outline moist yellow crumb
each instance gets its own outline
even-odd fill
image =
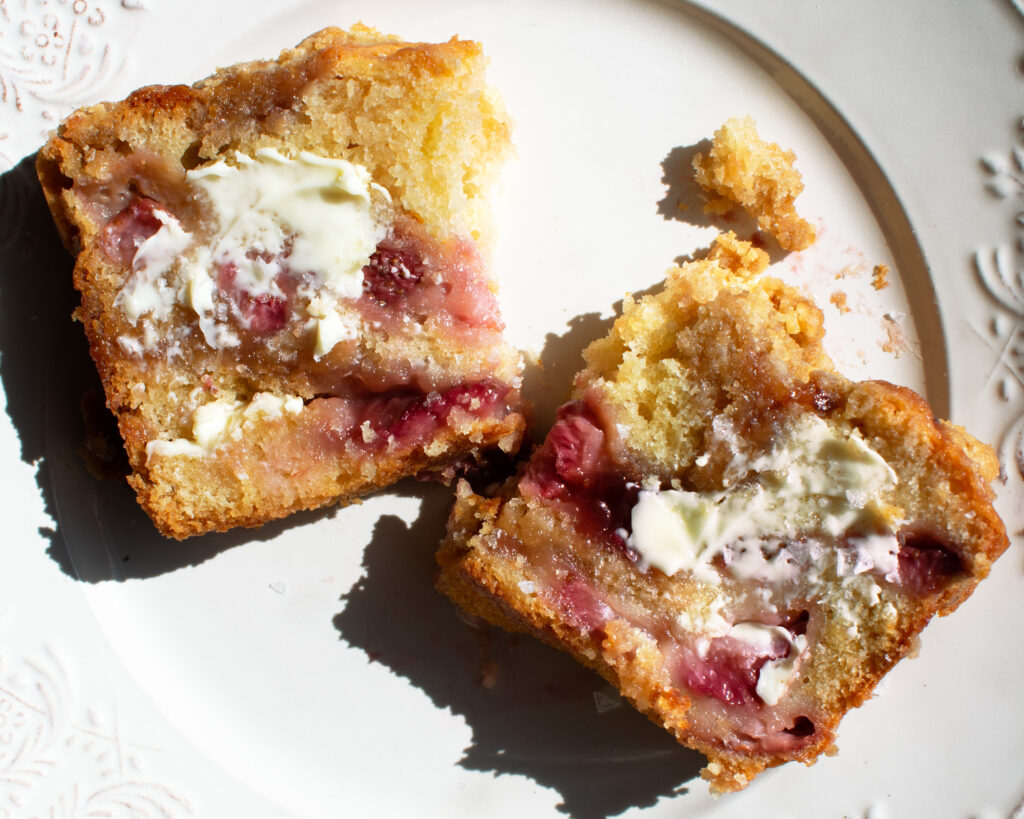
[[[873,268],[872,279],[872,285],[875,290],[881,290],[885,288],[889,285],[888,276],[890,270],[888,266],[884,264],[878,264]]]

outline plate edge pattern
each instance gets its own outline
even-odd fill
[[[995,356],[985,388],[992,391],[998,403],[1006,408],[998,445],[998,455],[1006,483],[1024,491],[1024,116],[1016,124],[1016,143],[1001,152],[987,154],[980,159],[985,176],[984,188],[1005,207],[1012,227],[1008,237],[1001,242],[977,248],[973,254],[974,275],[995,304],[986,325],[974,329]],[[1024,18],[1024,0],[1013,4]]]
[[[55,817],[129,815],[143,819],[150,817],[173,819],[194,815],[190,801],[173,789],[146,776],[147,761],[160,749],[127,740],[118,727],[116,708],[82,707],[67,667],[53,647],[45,644],[27,656],[0,656],[0,819],[12,819],[26,815]]]
[[[139,12],[148,9],[148,0],[45,0],[31,4],[14,0],[0,0],[0,172],[8,170],[24,156],[34,151],[61,119],[79,105],[92,101],[125,67],[128,43]]]

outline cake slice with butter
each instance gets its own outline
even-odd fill
[[[515,452],[525,427],[520,390],[520,356],[504,341],[494,284],[488,273],[486,191],[508,149],[508,122],[485,84],[483,52],[476,43],[410,44],[358,25],[348,32],[326,29],[273,60],[226,68],[194,86],[144,87],[122,102],[81,109],[66,120],[37,157],[39,176],[64,241],[77,256],[74,281],[83,298],[77,311],[126,446],[138,499],[163,533],[175,537],[266,522],[298,510],[349,500],[423,470],[452,472],[494,449]]]
[[[832,748],[842,714],[865,701],[884,674],[914,647],[917,635],[934,614],[948,614],[967,597],[1007,545],[1005,529],[991,506],[998,465],[992,451],[950,423],[936,421],[924,400],[909,390],[881,382],[853,383],[834,371],[822,348],[822,313],[796,290],[762,275],[768,256],[730,235],[721,236],[707,258],[670,269],[663,291],[626,304],[608,336],[590,345],[570,403],[524,468],[494,498],[476,495],[462,482],[441,550],[438,587],[466,611],[503,627],[535,634],[599,672],[640,710],[710,760],[703,773],[717,792],[741,789],[761,770],[795,759],[809,764]]]

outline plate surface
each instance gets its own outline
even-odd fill
[[[411,39],[477,38],[491,58],[491,76],[515,122],[516,153],[495,201],[500,238],[494,259],[510,338],[545,364],[527,367],[526,385],[541,433],[566,392],[583,347],[605,330],[622,295],[654,286],[671,260],[706,248],[719,226],[703,214],[687,181],[690,157],[729,115],[752,113],[763,135],[794,149],[806,184],[800,210],[819,224],[820,241],[802,254],[774,254],[774,273],[809,290],[826,314],[828,350],[844,373],[904,383],[927,394],[934,408],[1000,448],[1005,474],[998,502],[1012,532],[1020,531],[1024,372],[1021,198],[1024,185],[1018,62],[1024,17],[1012,4],[986,0],[963,9],[920,2],[823,9],[809,0],[786,3],[785,19],[753,0],[699,4],[612,0],[601,2],[310,2],[278,15],[235,0],[98,2],[0,3],[0,171],[0,272],[0,371],[8,414],[0,422],[0,479],[10,530],[0,569],[0,815],[307,816],[351,815],[522,816],[1017,816],[1024,793],[1024,653],[1013,631],[1024,590],[1019,539],[970,602],[924,632],[921,655],[892,671],[877,697],[844,720],[837,757],[771,771],[741,794],[713,801],[696,775],[703,762],[621,703],[602,681],[534,641],[495,634],[483,642],[431,588],[433,557],[451,498],[449,489],[407,483],[348,509],[303,515],[259,530],[170,543],[158,538],[124,486],[91,478],[75,451],[82,437],[80,403],[95,381],[78,328],[70,325],[69,261],[60,248],[26,163],[17,163],[68,108],[152,82],[194,81],[218,65],[275,53],[323,25],[362,21]],[[890,287],[874,290],[870,274],[878,263],[891,267]]]

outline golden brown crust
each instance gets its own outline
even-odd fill
[[[352,364],[342,362],[344,343],[322,362],[300,357],[307,371],[289,370],[287,354],[276,364],[269,354],[239,353],[234,357],[198,342],[172,354],[132,354],[122,341],[139,328],[118,306],[117,299],[132,271],[103,251],[104,231],[139,196],[155,201],[186,225],[202,225],[210,216],[185,177],[190,170],[269,147],[291,157],[304,150],[361,165],[390,198],[375,193],[375,208],[440,253],[477,266],[485,277],[488,234],[487,191],[509,149],[509,121],[484,80],[485,61],[479,44],[455,39],[441,44],[409,43],[358,24],[348,31],[326,28],[274,59],[226,67],[196,84],[140,88],[122,101],[88,106],[69,116],[38,154],[37,173],[64,243],[77,257],[73,281],[83,297],[75,315],[83,326],[111,408],[117,417],[133,473],[130,482],[162,533],[175,537],[260,523],[299,510],[351,499],[423,470],[436,470],[459,458],[478,458],[488,448],[516,449],[526,426],[518,391],[520,356],[500,339],[496,330],[472,348],[463,336],[447,338],[433,328],[410,336],[367,330],[354,345]],[[257,393],[298,397],[306,404],[337,391],[346,396],[356,388],[379,392],[378,382],[425,394],[482,381],[510,388],[506,410],[452,421],[421,447],[389,447],[366,460],[338,450],[310,452],[316,468],[282,463],[281,474],[266,475],[254,453],[273,463],[282,447],[295,446],[296,433],[280,423],[248,428],[241,454],[226,454],[232,470],[211,459],[151,453],[151,442],[189,439],[194,410],[213,399],[249,403]],[[171,321],[195,320],[176,307]]]

